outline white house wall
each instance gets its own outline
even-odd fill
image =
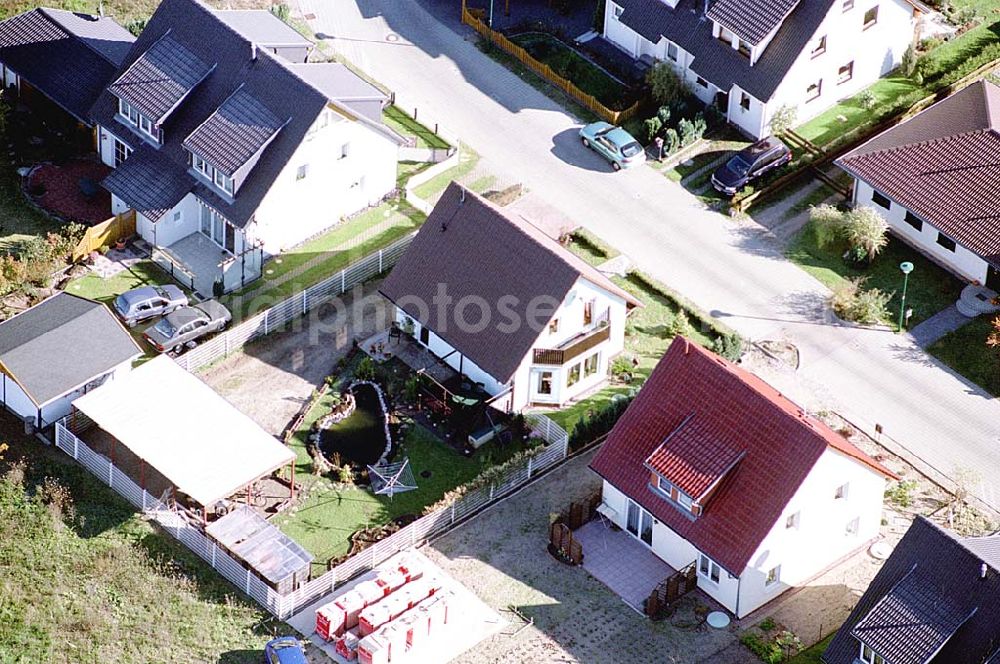
[[[333,113],[330,124],[318,130],[300,145],[277,177],[256,211],[256,234],[268,253],[273,254],[292,246],[338,223],[341,219],[379,201],[395,188],[398,145],[360,123]],[[349,155],[341,159],[342,147],[349,144]],[[298,172],[301,166],[306,166],[306,177],[299,179]]]
[[[27,417],[37,419],[37,407],[15,381],[5,374],[0,374],[2,377],[2,382],[0,386],[2,390],[1,396],[5,405],[18,416],[22,418]]]
[[[741,577],[738,617],[743,617],[792,587],[802,584],[832,564],[878,536],[880,529],[885,478],[864,464],[829,447],[817,461],[751,559]],[[767,572],[780,564],[780,580],[770,586],[764,586]],[[837,487],[848,484],[846,498],[835,498]],[[787,519],[798,513],[798,527],[787,528]],[[847,525],[858,518],[857,534],[848,533]]]
[[[31,417],[40,429],[53,423],[72,412],[72,401],[83,394],[87,385],[81,386],[75,390],[45,404],[41,408],[41,422],[37,422],[39,409],[16,382],[5,374],[0,374],[0,396],[7,407],[20,417]],[[115,367],[106,374],[108,380],[113,380],[131,370],[133,360],[128,360]]]
[[[887,210],[872,201],[873,187],[861,180],[855,180],[855,204],[873,208],[884,217],[894,232],[922,251],[960,276],[970,281],[978,281],[981,285],[986,283],[988,264],[979,256],[956,242],[955,251],[950,251],[937,243],[938,230],[925,220],[919,232],[905,221],[907,209],[895,202],[891,202],[891,207]]]
[[[99,377],[55,400],[44,405],[41,410],[43,422],[39,426],[44,427],[54,423],[72,412],[72,402],[90,390],[100,386],[96,385],[88,389],[88,385],[103,378]],[[132,370],[132,359],[122,363],[107,373],[100,384],[114,380]]]
[[[769,123],[774,112],[785,105],[797,108],[797,120],[803,122],[821,113],[840,100],[853,95],[872,84],[899,64],[906,49],[913,40],[915,23],[912,6],[904,0],[856,0],[854,7],[844,13],[841,2],[834,2],[829,13],[793,65],[767,104],[765,123]],[[867,30],[863,29],[864,14],[875,5],[879,6],[877,23]],[[838,71],[840,67],[854,61],[852,79],[838,85]],[[822,93],[818,98],[807,102],[807,86],[822,78]],[[817,39],[825,35],[827,39],[825,52],[813,58],[811,52]]]

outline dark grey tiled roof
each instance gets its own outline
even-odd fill
[[[257,44],[276,46],[301,46],[307,48],[313,46],[313,42],[306,38],[286,23],[267,10],[218,10],[214,13],[226,24],[246,39]]]
[[[501,383],[510,379],[549,320],[538,321],[538,325],[528,324],[529,303],[539,298],[551,298],[560,303],[581,276],[636,305],[635,300],[595,269],[564,248],[534,225],[514,215],[510,215],[456,183],[451,183],[406,252],[383,283],[380,292]],[[480,331],[459,329],[451,308],[431,306],[440,284],[444,285],[455,303],[466,297],[485,299],[494,312],[503,298],[513,296],[518,300],[511,308],[521,323],[512,332],[505,329],[500,316],[493,316],[493,324]]]
[[[835,0],[802,0],[784,22],[757,62],[751,67],[750,60],[731,47],[712,36],[712,21],[702,15],[703,0],[680,0],[676,8],[672,9],[660,0],[614,0],[624,8],[620,21],[654,43],[662,36],[678,44],[695,57],[690,67],[700,76],[724,90],[728,90],[735,84],[756,98],[765,102],[769,100],[799,55],[808,44]]]
[[[207,184],[193,183],[193,192],[240,228],[251,221],[261,201],[329,100],[326,94],[292,71],[284,60],[262,48],[254,49],[250,41],[223,21],[218,13],[197,0],[163,0],[121,67],[125,70],[165,35],[183,46],[202,62],[214,62],[218,65],[169,116],[163,126],[164,142],[159,151],[164,169],[155,178],[175,180],[170,186],[171,192],[192,188],[192,177],[188,173],[188,153],[184,146],[185,139],[209,118],[237,89],[242,88],[278,119],[291,118],[264,149],[232,200],[225,199]],[[133,146],[142,143],[131,130],[116,122],[117,102],[111,92],[104,92],[92,108],[91,117]],[[383,125],[365,119],[369,127],[391,138],[391,132]],[[123,196],[126,203],[132,205],[134,200]]]
[[[167,157],[151,146],[141,143],[127,160],[105,178],[102,183],[106,189],[126,202],[137,211],[153,221],[157,221],[195,188],[195,179],[184,169],[180,169]]]
[[[89,109],[112,77],[135,38],[111,19],[49,9],[35,9],[0,22],[0,60],[26,80],[36,89],[79,120],[89,124]]]
[[[851,633],[854,637],[894,664],[924,664],[955,632],[972,615],[968,609],[964,610],[951,601],[938,595],[933,588],[933,579],[927,579],[929,563],[914,566],[872,609],[854,628]]]
[[[381,122],[382,110],[390,97],[375,86],[361,78],[341,63],[293,63],[286,66],[308,83],[325,94],[331,99],[338,101],[355,112],[377,122]]]
[[[994,265],[1000,266],[1000,88],[989,82],[980,81],[929,108],[911,119],[884,132],[838,160],[840,166],[932,225],[963,246]]]
[[[800,0],[717,0],[709,9],[707,16],[743,39],[754,45],[758,44],[777,27],[794,7],[798,4]]]
[[[211,72],[215,65],[204,61],[166,34],[142,54],[109,88],[112,93],[135,107],[158,125],[195,86]]]
[[[207,119],[184,140],[184,146],[230,176],[267,145],[274,136],[289,119],[282,121],[242,87],[235,92]]]
[[[0,324],[0,362],[38,407],[83,385],[121,364],[140,355],[141,350],[130,335],[103,304],[66,293],[58,294]]]
[[[869,638],[890,652],[875,650],[893,664],[908,664],[924,653],[928,656],[918,661],[933,664],[982,664],[1000,648],[1000,572],[995,559],[986,560],[975,551],[983,541],[962,538],[939,527],[920,515],[913,523],[833,639],[821,659],[827,664],[853,664],[861,649],[857,634],[867,643]],[[945,639],[935,655],[929,648]]]

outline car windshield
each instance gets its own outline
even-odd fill
[[[736,155],[728,162],[727,167],[739,176],[746,176],[751,166],[741,155]]]
[[[607,127],[596,132],[595,136],[601,137],[599,136],[604,136],[615,129],[615,127],[611,126],[613,127]]]
[[[177,330],[165,317],[159,321],[153,328],[168,338],[175,335]]]
[[[163,298],[168,299],[169,299],[167,294],[165,290],[162,288],[158,287],[154,287],[154,292],[155,290],[156,294]]]
[[[115,306],[118,311],[123,314],[127,313],[129,306],[127,299],[123,295],[119,295],[115,301]]]
[[[638,142],[632,142],[625,145],[622,149],[622,153],[624,157],[632,157],[642,152],[642,148]]]

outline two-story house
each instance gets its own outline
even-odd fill
[[[922,5],[914,0],[607,0],[603,37],[636,59],[670,61],[695,94],[706,103],[715,103],[732,124],[753,137],[767,136],[774,112],[785,106],[797,109],[797,119],[803,122],[876,81],[899,64],[907,47],[913,42]]]
[[[979,81],[930,107],[905,122],[887,130],[839,159],[836,163],[855,179],[853,202],[876,210],[885,218],[894,234],[961,277],[1000,292],[1000,196],[996,184],[1000,179],[1000,87],[988,81]]]
[[[396,323],[442,360],[495,397],[494,406],[514,413],[529,405],[560,406],[607,380],[609,361],[623,350],[626,313],[641,303],[528,220],[497,207],[455,182],[448,187],[406,252],[379,289],[396,307]]]
[[[838,560],[871,543],[879,534],[885,479],[894,475],[835,431],[809,415],[762,380],[681,336],[672,344],[589,466],[603,479],[603,513],[677,571],[695,563],[699,587],[740,619],[792,587],[801,585]]]
[[[350,214],[377,202],[394,189],[398,148],[402,139],[380,122],[387,96],[339,63],[306,63],[312,45],[268,11],[216,11],[195,0],[165,0],[158,8],[115,75],[90,111],[99,129],[100,158],[116,170],[102,183],[111,192],[113,212],[135,209],[138,233],[155,247],[153,257],[194,275],[196,289],[210,294],[220,281],[227,291],[258,277],[263,259],[320,232]]]
[[[1000,660],[1000,536],[980,537],[962,537],[941,528],[922,516],[918,516],[820,657],[827,664],[997,664]]]

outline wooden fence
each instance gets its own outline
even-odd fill
[[[697,587],[697,579],[696,562],[692,562],[683,569],[675,572],[655,587],[647,599],[643,608],[646,615],[655,620],[661,619],[668,613],[671,606],[675,601]]]
[[[105,221],[88,228],[80,242],[72,253],[72,262],[78,262],[94,251],[135,234],[136,230],[136,212],[131,209]]]
[[[471,27],[492,43],[517,59],[534,72],[572,97],[582,105],[606,121],[618,125],[633,117],[638,113],[640,106],[638,101],[628,108],[620,111],[613,110],[605,106],[595,97],[583,91],[572,82],[562,77],[546,64],[536,59],[526,50],[509,39],[503,34],[490,28],[476,12],[467,8],[465,0],[462,2],[462,22]]]

